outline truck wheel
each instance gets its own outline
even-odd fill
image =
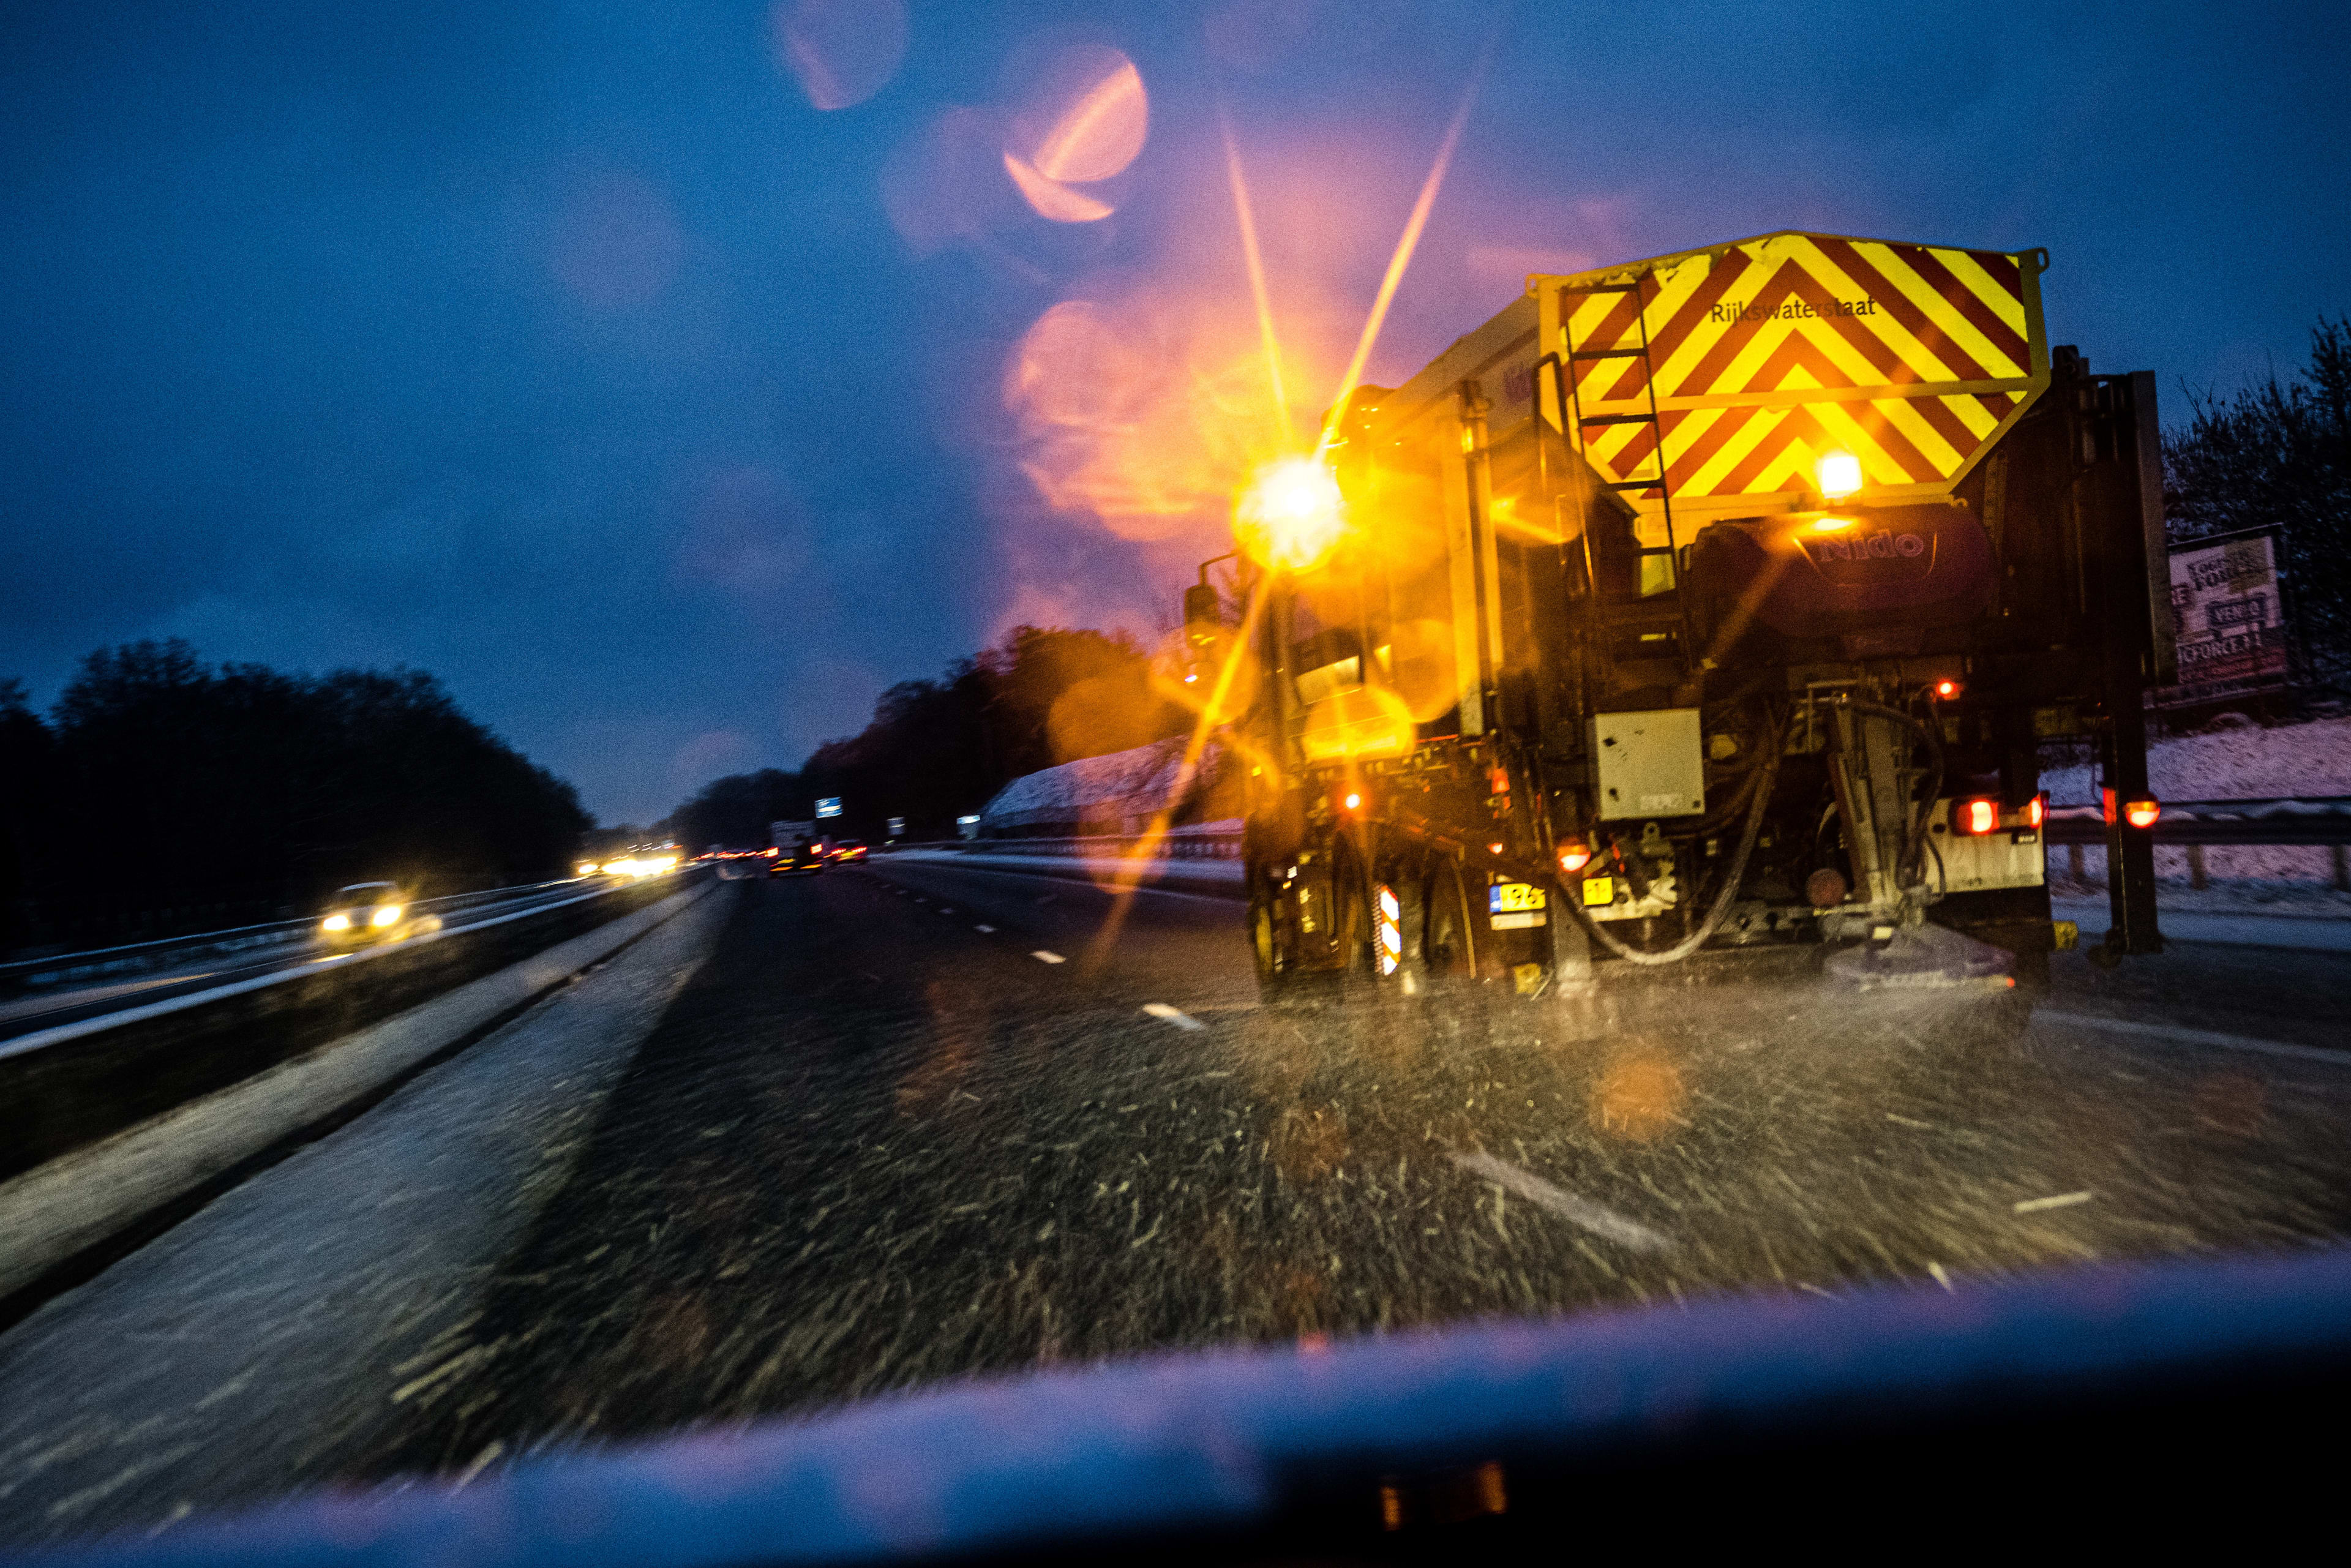
[[[1431,977],[1468,977],[1475,975],[1475,946],[1465,883],[1458,868],[1441,864],[1429,877],[1425,892],[1421,954],[1424,969]]]
[[[1289,966],[1289,953],[1281,941],[1271,902],[1266,895],[1262,876],[1252,867],[1249,883],[1250,892],[1248,923],[1253,965],[1261,1000],[1269,1005],[1292,999],[1298,991],[1298,977]]]

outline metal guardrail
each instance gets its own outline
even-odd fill
[[[964,841],[946,847],[975,853],[1113,858],[1123,857],[1147,841],[1145,835],[1105,834],[1052,838],[1001,838]],[[1158,839],[1153,858],[1238,860],[1242,854],[1243,833],[1238,829],[1175,828]]]
[[[2351,797],[2274,798],[2165,802],[2153,833],[2158,845],[2229,845],[2321,846],[2351,844]],[[2099,806],[2052,808],[2043,831],[2050,843],[2098,844],[2104,841],[2105,823]]]
[[[210,955],[232,953],[297,941],[317,930],[319,915],[308,916],[104,948],[66,953],[0,964],[0,992],[15,987],[47,985],[105,974],[131,973]],[[488,903],[526,897],[578,879],[560,879],[555,882],[465,893],[416,902],[413,907],[444,914]]]
[[[2351,843],[2351,796],[2306,798],[2269,798],[2165,802],[2154,834],[2158,844],[2214,844],[2322,846]],[[1108,834],[1070,837],[981,839],[938,846],[973,852],[1109,857],[1123,854],[1143,841],[1141,835]],[[1238,830],[1178,829],[1163,838],[1157,858],[1239,858],[1243,834]],[[2052,807],[2044,831],[2049,842],[2095,844],[2104,841],[2104,819],[2099,806]]]

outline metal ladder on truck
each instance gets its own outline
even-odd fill
[[[1690,630],[1679,586],[1679,565],[1671,502],[1672,488],[1656,397],[1646,316],[1647,295],[1654,275],[1646,271],[1625,284],[1594,284],[1562,289],[1561,318],[1567,352],[1544,355],[1554,377],[1556,398],[1575,451],[1589,462],[1589,432],[1624,425],[1646,425],[1651,433],[1652,475],[1600,482],[1618,493],[1658,492],[1666,537],[1664,546],[1642,546],[1635,536],[1629,584],[1611,584],[1610,562],[1603,561],[1588,528],[1583,538],[1591,644],[1612,667],[1670,659],[1677,669],[1676,683],[1687,679],[1692,665]],[[1629,413],[1584,413],[1582,398],[1583,367],[1611,361],[1638,361],[1647,411]],[[1606,346],[1575,340],[1572,300],[1608,295],[1634,297],[1638,343],[1622,347],[1623,330]]]

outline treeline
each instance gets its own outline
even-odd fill
[[[796,771],[768,769],[716,779],[671,814],[667,827],[678,842],[697,852],[712,844],[751,848],[766,843],[769,821],[810,819],[819,798],[838,797],[844,802],[837,833],[880,842],[890,817],[904,817],[908,838],[951,837],[956,816],[976,811],[1009,779],[1058,763],[1138,747],[1184,730],[1186,711],[1153,690],[1149,655],[1123,633],[1020,626],[990,649],[950,665],[939,678],[904,681],[883,694],[866,727],[853,737],[826,742]]]
[[[359,880],[396,880],[425,894],[550,879],[564,874],[589,821],[573,789],[463,714],[434,676],[420,672],[343,670],[315,678],[240,663],[209,666],[184,642],[133,643],[89,654],[46,718],[31,711],[21,683],[0,683],[0,947],[31,944],[99,945],[307,913],[336,888]]]
[[[2312,675],[2325,685],[2351,685],[2351,318],[2317,324],[2307,365],[2243,390],[2231,398],[2191,394],[2188,427],[2164,441],[2168,517],[2174,543],[2254,528],[2278,528],[2289,627]]]

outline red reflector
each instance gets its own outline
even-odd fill
[[[2104,788],[2102,791],[2102,813],[2104,823],[2112,824],[2117,821],[2117,799],[2116,790],[2111,788]]]
[[[2124,808],[2125,819],[2131,827],[2143,830],[2155,826],[2160,815],[2160,804],[2153,799],[2142,799],[2130,801]]]
[[[2045,797],[2037,794],[2027,803],[2026,813],[2028,826],[2038,830],[2043,825],[2045,817]]]
[[[1983,799],[1962,801],[1959,810],[1960,831],[1970,834],[1980,835],[1994,831],[1999,826],[2000,810],[1998,801]]]

